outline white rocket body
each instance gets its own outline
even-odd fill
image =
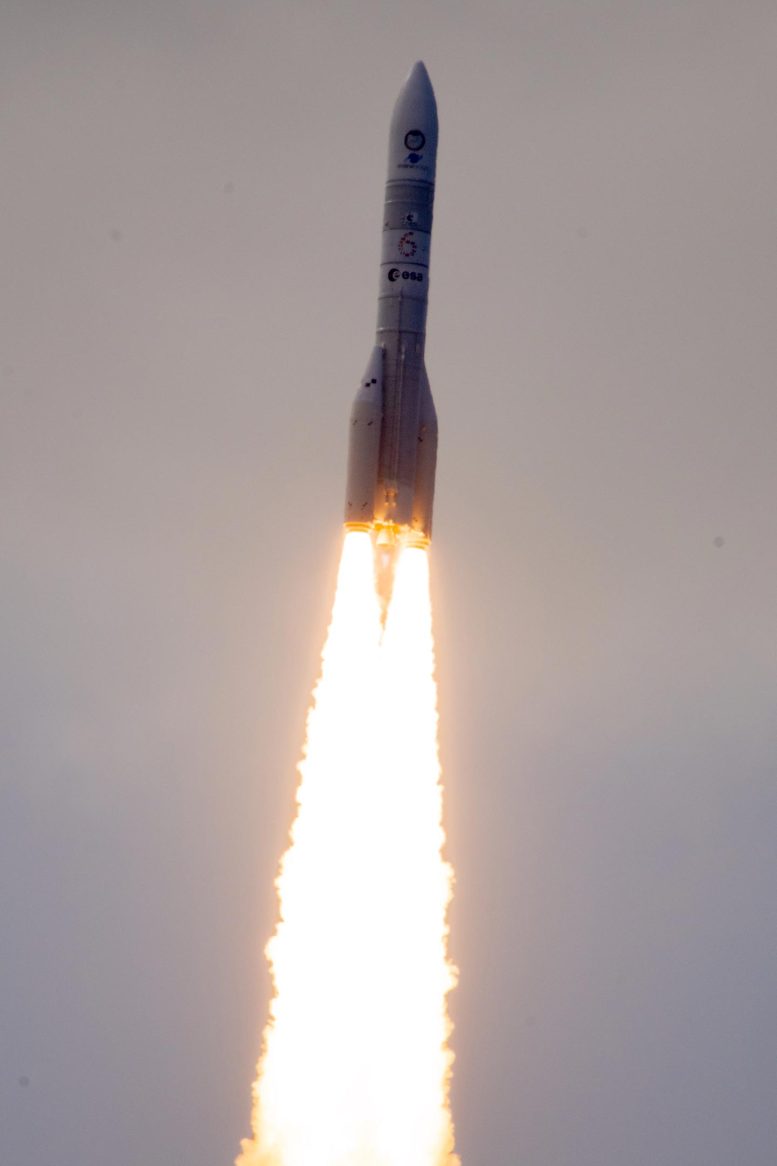
[[[376,344],[352,408],[345,515],[346,527],[376,531],[380,539],[400,536],[404,541],[424,545],[430,540],[437,444],[437,420],[424,363],[425,333],[438,128],[435,96],[424,64],[418,61],[401,90],[394,109],[390,131],[379,292]]]

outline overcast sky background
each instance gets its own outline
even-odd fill
[[[457,1060],[452,1104],[465,1166],[775,1166],[776,1122],[777,674],[777,326],[777,13],[772,0],[500,0],[357,3],[4,0],[0,22],[2,187],[0,554],[2,558],[0,849],[0,1158],[4,1166],[228,1166],[248,1128],[249,1092],[270,990],[260,951],[274,924],[273,875],[288,832],[304,718],[330,607],[339,545],[348,408],[372,344],[388,120],[398,88],[415,59],[425,58],[437,93],[441,127],[427,353],[441,430],[433,565],[449,851],[459,877],[450,940],[462,981],[452,1000]]]

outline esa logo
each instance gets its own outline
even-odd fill
[[[399,279],[408,280],[415,282],[423,282],[424,277],[422,273],[408,270],[402,271],[394,267],[388,271],[387,275],[389,282],[395,282]]]

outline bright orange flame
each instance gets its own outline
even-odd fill
[[[375,588],[373,551],[369,533],[353,532],[346,536],[321,676],[309,715],[296,818],[277,882],[281,920],[267,950],[276,989],[254,1090],[253,1139],[244,1141],[236,1166],[457,1166],[448,1098],[451,1061],[446,996],[456,977],[446,955],[446,913],[451,891],[451,869],[443,859],[442,798],[437,741],[436,692],[427,552],[418,548],[400,551],[385,629]]]

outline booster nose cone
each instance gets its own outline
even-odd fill
[[[405,180],[433,183],[435,175],[438,129],[436,102],[429,75],[423,62],[419,60],[413,67],[399,94],[393,113],[389,138],[388,181]]]

